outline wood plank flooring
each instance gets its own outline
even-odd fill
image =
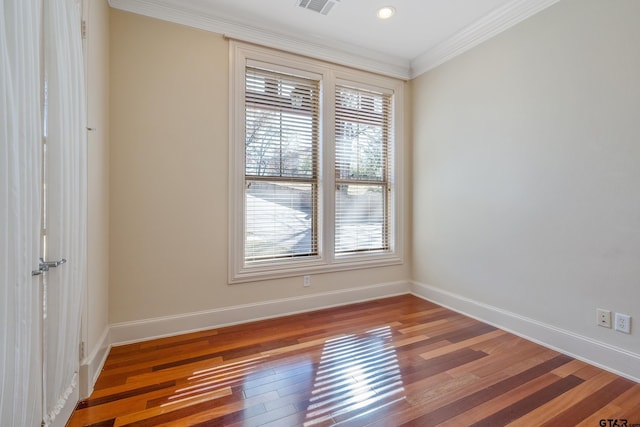
[[[640,425],[640,385],[413,296],[406,295],[346,306],[112,348],[91,398],[79,403],[67,426],[115,427],[120,426],[376,426],[601,426],[601,420],[618,420],[618,425]]]

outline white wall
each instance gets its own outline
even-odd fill
[[[564,0],[500,35],[413,81],[414,174],[413,275],[416,282],[464,300],[502,310],[591,341],[603,343],[640,356],[640,143],[640,1]],[[596,306],[632,315],[635,323],[632,336],[596,326]]]
[[[256,310],[256,305],[275,300],[303,298],[321,305],[326,301],[322,296],[387,283],[407,282],[411,275],[409,264],[312,276],[312,286],[304,289],[302,277],[233,285],[227,285],[228,222],[229,54],[228,41],[221,35],[111,9],[110,112],[111,116],[110,179],[110,293],[109,320],[120,331],[152,319],[194,314],[191,326],[202,325],[202,312],[217,310],[219,321],[237,321],[226,309],[239,306],[246,318],[264,315]],[[172,333],[180,322],[172,317],[150,333]],[[135,339],[137,335],[123,335],[118,332],[116,340]],[[406,167],[406,181],[411,167]]]

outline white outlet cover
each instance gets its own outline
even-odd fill
[[[597,315],[597,325],[603,327],[607,328],[611,328],[611,313],[609,310],[601,309],[598,308],[596,311]]]
[[[619,313],[615,313],[615,330],[621,332],[625,333],[630,334],[631,322],[631,316],[624,314]]]

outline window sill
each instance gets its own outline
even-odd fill
[[[241,268],[236,272],[231,271],[228,280],[228,284],[236,284],[277,279],[283,278],[325,273],[354,270],[376,267],[381,267],[395,265],[400,265],[404,263],[403,258],[397,254],[393,253],[383,253],[385,254],[367,255],[346,255],[335,258],[331,264],[321,259],[293,261],[286,264],[286,266],[282,264],[266,263],[262,265]]]

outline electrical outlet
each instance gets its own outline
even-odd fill
[[[607,328],[611,328],[611,313],[609,310],[601,309],[597,309],[597,324],[600,326]]]
[[[623,333],[630,334],[631,324],[631,316],[624,314],[619,313],[615,313],[615,330]]]
[[[306,274],[303,278],[303,286],[306,287],[310,287],[311,285],[311,276],[307,275]]]

